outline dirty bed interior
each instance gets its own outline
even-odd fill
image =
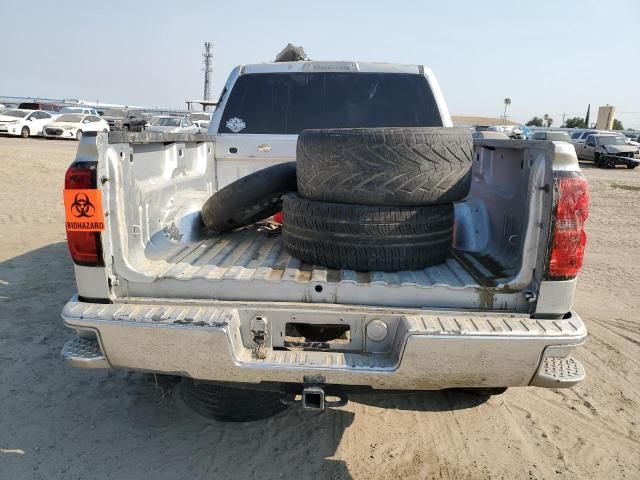
[[[481,147],[476,145],[472,170],[473,181],[468,197],[455,205],[454,244],[447,262],[420,270],[395,272],[362,272],[330,269],[302,263],[285,252],[280,233],[271,235],[251,227],[220,235],[204,233],[199,209],[212,192],[237,178],[269,165],[254,159],[244,162],[215,158],[209,143],[174,143],[165,145],[161,162],[153,145],[115,144],[98,146],[114,152],[112,166],[130,187],[111,196],[112,225],[113,245],[127,245],[112,251],[114,270],[121,280],[115,296],[238,301],[310,302],[407,307],[496,309],[522,311],[529,308],[523,286],[534,275],[538,259],[522,254],[527,251],[536,252],[548,226],[541,223],[551,205],[543,187],[551,177],[550,159],[563,147],[546,142],[536,145],[524,142],[510,141],[508,147],[496,140],[484,140]],[[126,205],[125,212],[114,204]],[[520,286],[511,288],[514,279]]]

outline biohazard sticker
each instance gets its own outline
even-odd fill
[[[105,227],[101,199],[101,191],[94,189],[85,189],[73,190],[64,190],[65,222],[67,231],[83,231],[88,232],[103,231]]]
[[[233,117],[226,122],[226,127],[230,130],[235,133],[237,133],[246,128],[246,124],[242,119],[235,117]]]

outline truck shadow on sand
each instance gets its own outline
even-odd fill
[[[295,406],[269,419],[247,423],[223,423],[205,419],[188,410],[179,400],[175,380],[156,381],[153,375],[136,372],[101,370],[86,371],[72,368],[62,362],[60,349],[72,333],[63,326],[60,314],[63,306],[75,291],[73,269],[65,243],[55,243],[10,259],[0,262],[0,356],[4,370],[0,390],[3,407],[0,411],[0,445],[5,448],[18,448],[25,452],[18,458],[8,458],[2,466],[7,478],[24,478],[24,472],[32,472],[31,478],[171,478],[278,478],[352,478],[340,452],[349,450],[349,443],[357,440],[357,436],[348,432],[361,403],[372,407],[422,411],[437,411],[471,408],[484,401],[482,397],[454,392],[399,393],[380,395],[353,395],[354,405],[312,413]]]
[[[407,411],[436,412],[468,409],[476,407],[488,401],[491,396],[467,391],[451,389],[436,391],[382,393],[369,395],[355,395],[349,398],[355,402],[373,407]]]

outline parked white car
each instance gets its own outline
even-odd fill
[[[146,129],[147,131],[163,133],[190,133],[195,134],[200,132],[200,128],[187,117],[165,116],[156,116],[151,119],[150,125]]]
[[[58,138],[75,139],[80,140],[85,132],[105,132],[109,131],[109,127],[108,122],[97,116],[77,114],[63,114],[56,119],[45,126],[43,131],[43,135],[48,138]]]
[[[209,126],[212,116],[212,112],[198,112],[196,113],[191,113],[188,117],[191,121],[203,130],[207,130]]]
[[[499,125],[496,125],[488,127],[487,131],[496,132],[501,133],[505,135],[509,138],[516,139],[524,139],[524,133],[521,127],[517,126],[509,125],[497,126]]]
[[[13,109],[5,111],[0,114],[0,134],[6,134],[20,136],[27,138],[31,136],[37,136],[42,135],[42,131],[44,126],[52,121],[53,117],[50,113],[39,110]]]
[[[97,110],[92,108],[80,107],[64,107],[58,113],[62,115],[65,114],[78,114],[89,115],[100,116]]]

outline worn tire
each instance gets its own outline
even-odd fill
[[[26,126],[24,126],[21,130],[21,137],[24,138],[29,138],[30,136],[30,129]]]
[[[263,169],[241,178],[218,191],[206,201],[202,208],[201,214],[204,224],[211,230],[221,233],[252,224],[279,212],[282,208],[282,196],[287,193],[296,191],[296,162],[288,162]]]
[[[390,271],[413,270],[444,262],[449,255],[452,239],[454,214],[452,204],[415,207],[387,207],[320,202],[304,199],[294,193],[284,196],[283,209],[284,216],[283,231],[283,242],[287,252],[305,263],[337,269],[347,269],[363,271]]]
[[[183,377],[181,392],[183,400],[188,407],[204,417],[227,422],[245,422],[259,420],[268,418],[287,409],[289,407],[281,401],[281,394],[277,392],[241,389],[214,383],[202,383]]]
[[[467,195],[470,187],[473,143],[471,133],[466,128],[360,128],[345,129],[306,130],[301,133],[297,142],[298,188],[301,196],[312,200],[332,202],[392,206],[407,206],[444,204],[460,200]]]

